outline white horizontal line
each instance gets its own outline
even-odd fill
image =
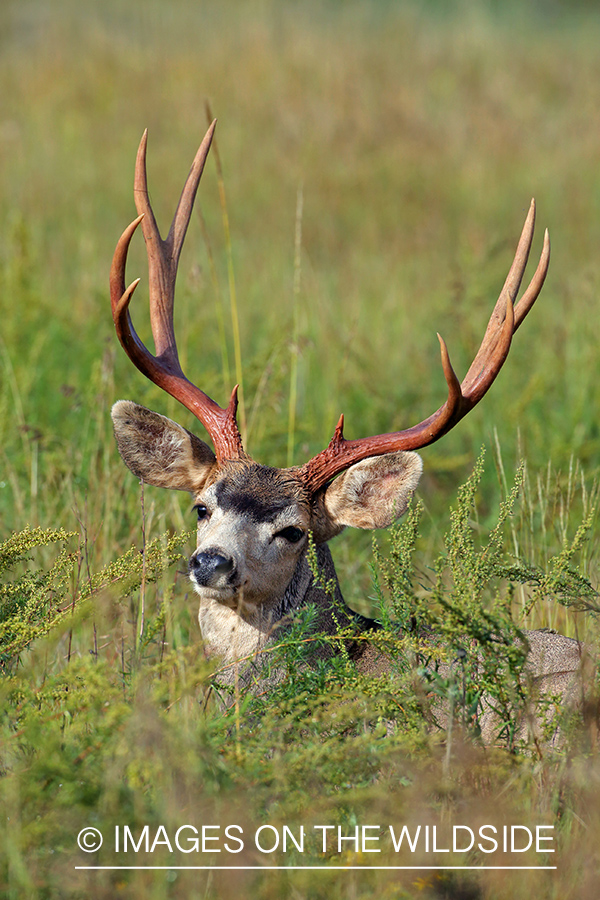
[[[78,870],[223,870],[227,871],[244,870],[253,870],[257,871],[266,870],[338,870],[342,871],[355,870],[374,871],[421,870],[556,870],[558,866],[372,866],[368,865],[360,866],[298,866],[294,865],[284,866],[174,866],[74,866]]]

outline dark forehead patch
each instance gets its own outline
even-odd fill
[[[223,511],[230,511],[247,516],[257,523],[274,521],[280,514],[292,505],[308,505],[308,501],[298,481],[290,476],[283,470],[257,465],[239,467],[237,471],[229,470],[225,476],[216,483],[215,491],[218,504]]]

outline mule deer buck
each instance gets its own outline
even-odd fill
[[[490,388],[507,357],[513,336],[539,295],[548,269],[550,248],[547,231],[538,268],[518,304],[514,306],[533,240],[535,205],[532,201],[509,274],[493,311],[480,348],[464,380],[460,384],[451,365],[446,345],[440,337],[441,360],[449,394],[444,404],[425,420],[403,431],[350,440],[343,436],[343,416],[339,421],[329,446],[303,465],[282,470],[257,463],[245,452],[236,421],[237,386],[224,409],[185,377],[179,361],[173,326],[174,291],[179,258],[215,126],[214,121],[199,147],[166,239],[161,238],[148,197],[146,169],[146,132],[141,140],[135,165],[134,194],[138,216],[126,229],[117,244],[110,274],[111,304],[117,335],[128,357],[145,376],[180,402],[199,419],[213,441],[214,453],[204,441],[169,419],[129,401],[118,401],[111,412],[119,451],[127,467],[146,484],[191,492],[198,519],[198,545],[189,562],[189,576],[200,598],[199,623],[207,648],[225,662],[223,680],[233,679],[234,664],[242,660],[247,685],[252,681],[253,660],[260,673],[259,652],[279,633],[296,609],[312,603],[316,609],[316,629],[330,635],[341,625],[354,622],[364,630],[376,624],[357,615],[344,605],[338,585],[333,598],[315,580],[306,557],[310,533],[314,539],[318,564],[327,579],[336,577],[327,542],[347,526],[365,529],[385,528],[405,511],[421,475],[422,461],[413,451],[437,441],[470,412]],[[529,666],[542,691],[574,692],[574,678],[581,668],[581,644],[548,632],[529,632]],[[125,287],[125,263],[131,239],[141,223],[148,255],[150,310],[155,356],[144,346],[133,327],[128,306],[139,280]],[[388,662],[363,639],[350,644],[349,651],[357,666],[367,672],[383,672]]]

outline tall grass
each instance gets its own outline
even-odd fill
[[[537,254],[547,225],[553,245],[549,279],[489,396],[450,435],[424,452],[422,532],[416,549],[425,574],[438,553],[452,503],[484,443],[491,452],[478,489],[475,531],[484,538],[521,458],[525,460],[523,496],[507,526],[505,551],[538,567],[559,556],[597,505],[600,387],[596,374],[600,223],[598,137],[600,130],[600,18],[591,4],[325,2],[296,4],[281,0],[74,3],[6,0],[0,17],[0,538],[29,526],[75,532],[73,586],[141,543],[139,487],[116,455],[108,414],[114,399],[129,397],[200,431],[188,413],[144,380],[118,349],[109,312],[107,275],[116,239],[133,216],[132,179],[135,150],[143,129],[149,127],[149,185],[160,228],[166,228],[205,125],[206,101],[218,119],[219,168],[210,155],[180,266],[175,324],[185,372],[222,405],[243,372],[248,449],[261,463],[301,463],[325,445],[342,410],[349,438],[407,427],[436,410],[445,395],[435,331],[443,333],[459,375],[467,370],[507,271],[531,195],[538,203]],[[197,821],[250,816],[297,823],[329,816],[347,826],[371,817],[445,816],[452,796],[476,816],[501,806],[503,821],[542,814],[563,824],[561,869],[541,885],[503,872],[475,885],[447,879],[335,874],[316,884],[305,874],[262,874],[242,883],[258,896],[441,896],[566,896],[576,873],[581,897],[594,896],[594,882],[576,864],[596,859],[598,766],[594,755],[557,769],[465,750],[448,782],[439,775],[445,750],[380,742],[373,710],[364,699],[302,697],[238,731],[217,715],[198,716],[197,688],[208,672],[198,647],[193,605],[173,566],[145,599],[146,626],[157,629],[147,648],[132,636],[140,610],[107,586],[66,634],[58,629],[24,656],[3,708],[18,709],[4,730],[5,802],[16,828],[4,832],[8,896],[195,896],[193,875],[85,879],[35,841],[55,828],[57,850],[70,845],[85,808],[111,826],[123,820],[180,823],[181,808]],[[347,533],[332,547],[346,598],[361,612],[373,612],[370,535]],[[145,541],[192,527],[187,498],[145,488]],[[529,622],[580,634],[588,626],[550,600]],[[580,569],[594,585],[598,583],[598,539],[594,524],[577,556]],[[233,896],[243,876],[236,872],[201,881],[205,896]],[[142,338],[150,339],[142,284],[131,312]],[[142,240],[132,246],[128,275],[147,279]],[[51,572],[53,551],[40,549],[31,567]],[[530,594],[515,592],[515,608],[527,608]]]
[[[76,535],[39,529],[18,534],[0,546],[0,804],[5,816],[0,827],[0,890],[8,897],[152,896],[157,897],[232,897],[239,887],[252,896],[271,897],[290,890],[305,897],[385,895],[410,898],[417,883],[424,897],[493,896],[500,877],[508,896],[529,897],[533,884],[506,866],[557,864],[540,896],[560,896],[568,884],[591,898],[594,888],[583,866],[574,872],[570,858],[589,859],[596,833],[597,755],[593,751],[594,730],[576,729],[558,700],[565,742],[558,750],[538,743],[525,746],[512,726],[529,701],[519,625],[510,618],[511,594],[501,583],[534,582],[543,596],[551,583],[565,601],[579,603],[585,587],[590,608],[598,610],[597,595],[574,568],[576,547],[565,547],[561,564],[541,571],[527,564],[506,566],[503,532],[516,508],[523,472],[498,513],[498,524],[484,540],[471,523],[482,461],[460,493],[429,591],[423,589],[428,575],[416,542],[420,511],[412,508],[406,522],[393,530],[391,556],[375,553],[379,571],[374,581],[386,630],[376,635],[381,651],[393,654],[395,674],[377,678],[358,675],[344,652],[327,666],[306,666],[307,651],[317,638],[309,629],[310,609],[264,657],[286,677],[268,695],[243,693],[226,709],[215,703],[211,677],[219,661],[207,661],[191,637],[190,611],[173,580],[182,539],[160,540],[131,551],[96,573]],[[501,833],[504,826],[552,828],[554,853],[444,854],[453,825],[477,829],[486,822]],[[513,754],[478,747],[476,714],[483,691],[495,703],[498,738]],[[388,827],[416,829],[435,825],[445,842],[398,854],[389,838]],[[265,850],[251,841],[256,829],[310,837],[298,854]],[[364,826],[378,843],[376,859],[334,839],[339,827],[348,840]],[[100,831],[106,843],[93,857],[77,847],[77,835],[90,826]],[[487,870],[399,871],[396,866],[467,866],[500,865],[498,876]],[[455,705],[454,729],[436,727],[441,697]],[[444,635],[438,648],[410,631],[410,620]],[[245,836],[239,857],[221,844],[225,827]],[[213,840],[201,854],[184,840],[204,828]],[[437,671],[436,658],[453,659],[462,647],[464,658],[457,671]],[[190,865],[256,867],[256,875],[239,869],[192,872]],[[44,566],[39,549],[48,544],[62,548],[51,566]],[[313,836],[325,824],[334,837],[325,848]],[[123,845],[125,824],[139,850]],[[584,710],[584,722],[593,726],[593,710]],[[403,629],[394,634],[389,614]],[[343,644],[341,633],[328,639]]]
[[[168,223],[193,152],[205,127],[205,98],[219,117],[218,140],[230,220],[231,242],[224,235],[215,160],[211,160],[199,194],[220,288],[227,305],[234,271],[241,346],[228,326],[229,358],[242,365],[248,404],[261,397],[248,437],[250,452],[267,463],[284,464],[288,458],[290,382],[295,390],[295,463],[322,448],[343,410],[350,437],[406,426],[428,415],[445,396],[434,331],[443,332],[459,373],[469,364],[506,271],[530,196],[537,195],[540,226],[549,225],[554,246],[550,276],[540,301],[515,341],[509,362],[484,404],[439,445],[425,451],[424,498],[437,517],[484,441],[491,444],[495,428],[509,468],[524,454],[535,473],[551,464],[567,480],[572,458],[581,462],[589,480],[596,475],[598,390],[594,331],[586,326],[596,307],[595,248],[598,242],[595,17],[588,17],[585,28],[535,29],[479,8],[442,20],[408,6],[326,5],[318,8],[248,3],[243,14],[225,4],[58,5],[51,10],[32,4],[7,4],[0,75],[2,90],[0,209],[2,228],[2,481],[0,514],[7,530],[31,522],[73,524],[71,509],[106,500],[100,544],[114,551],[135,529],[138,516],[135,484],[122,472],[110,438],[107,409],[116,396],[130,396],[193,424],[186,413],[142,380],[116,347],[108,312],[106,274],[117,235],[132,216],[131,177],[135,148],[143,127],[149,125],[149,178],[159,222]],[[189,375],[225,403],[217,298],[202,231],[194,221],[183,256],[178,287],[177,329]],[[148,492],[167,518],[187,515],[177,499]],[[295,245],[298,185],[303,185],[301,258]],[[145,278],[142,242],[134,246],[129,271]],[[149,337],[141,288],[133,312],[143,337]],[[484,488],[491,498],[498,489],[490,472]]]

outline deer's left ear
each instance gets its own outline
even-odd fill
[[[386,527],[404,514],[422,473],[422,460],[417,453],[400,451],[366,459],[352,466],[332,482],[327,488],[323,496],[324,516],[332,530],[329,535],[321,537],[318,532],[326,529],[325,522],[321,519],[322,530],[317,526],[315,540],[326,540],[346,526],[364,529],[373,529]]]

